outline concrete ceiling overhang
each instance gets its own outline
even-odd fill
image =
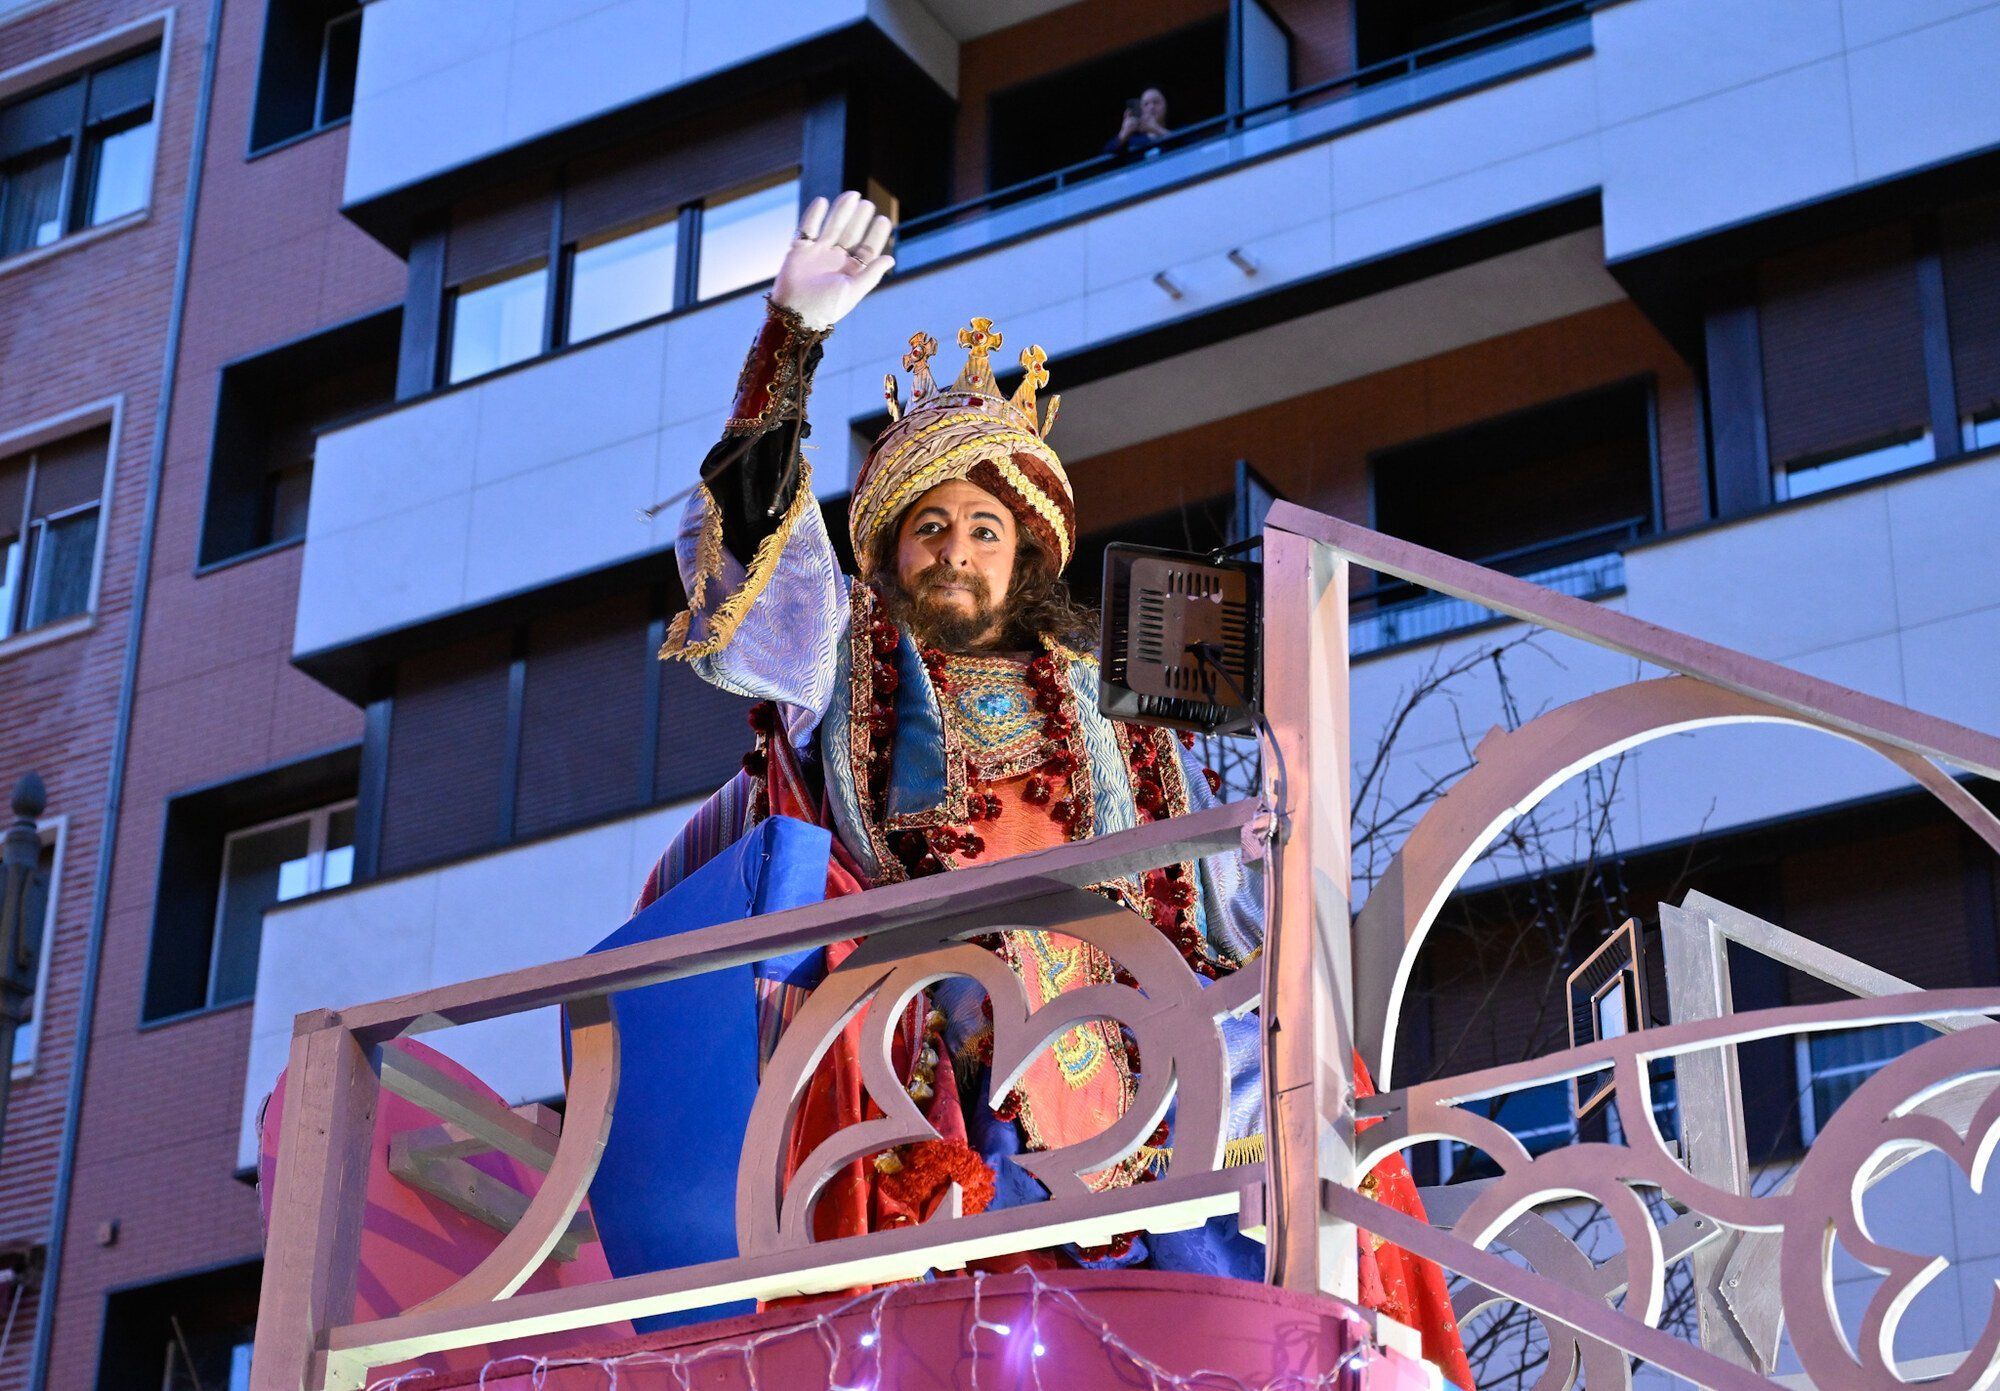
[[[1079,2],[1079,0],[920,0],[924,7],[953,37],[961,43],[1026,21]]]
[[[1090,382],[1064,394],[1061,449],[1065,459],[1080,460],[1157,438],[1622,300],[1625,292],[1604,267],[1601,233],[1591,228],[1311,313]]]
[[[1594,198],[1547,210],[1504,241],[1471,242],[1463,260],[1445,246],[1336,272],[1311,284],[1281,289],[1256,306],[1230,306],[1116,342],[1085,345],[1052,355],[1051,369],[1064,401],[1055,442],[1067,466],[1269,405],[1628,298],[1606,267]],[[851,468],[856,470],[888,417],[879,415],[853,421]],[[1010,392],[1019,372],[1000,378]]]

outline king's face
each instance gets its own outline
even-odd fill
[[[925,492],[900,519],[897,532],[896,573],[903,588],[920,606],[933,606],[963,622],[983,619],[978,638],[989,641],[999,636],[1002,603],[1011,586],[1018,545],[1018,526],[1009,508],[988,491],[964,480],[950,480]]]

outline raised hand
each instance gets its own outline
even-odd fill
[[[772,302],[796,313],[813,328],[830,328],[876,287],[894,264],[894,258],[883,253],[893,226],[886,216],[878,215],[873,203],[850,189],[829,204],[825,198],[815,198],[806,208],[799,230],[778,271],[771,295]]]

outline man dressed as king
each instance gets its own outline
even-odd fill
[[[808,395],[828,334],[891,269],[889,220],[851,191],[809,204],[777,275],[730,414],[686,511],[676,550],[689,603],[661,651],[727,691],[752,698],[757,744],[742,774],[711,798],[659,861],[640,901],[649,903],[767,815],[791,815],[832,830],[828,894],[854,892],[1109,833],[1216,804],[1215,778],[1173,732],[1114,721],[1100,712],[1094,617],[1071,601],[1061,578],[1078,536],[1072,485],[1048,440],[1060,398],[1037,405],[1049,375],[1039,346],[1018,354],[1026,376],[1010,398],[998,389],[991,364],[1003,335],[983,318],[958,334],[965,366],[947,388],[932,377],[936,341],[921,332],[910,338],[908,402],[885,380],[891,423],[875,442],[852,488],[849,524],[858,577],[843,577],[803,457]],[[941,1138],[851,1166],[818,1202],[814,1234],[823,1239],[925,1219],[955,1182],[969,1210],[1037,1201],[1045,1192],[1013,1159],[1026,1151],[1061,1148],[1101,1132],[1133,1103],[1138,1062],[1115,1023],[1081,1023],[1057,1038],[1005,1097],[988,1096],[991,1018],[979,986],[962,979],[941,983],[898,1031],[897,1066]],[[1098,887],[1168,937],[1197,975],[1218,979],[1252,963],[1263,942],[1263,887],[1258,869],[1227,852]],[[1363,1302],[1422,1331],[1426,1354],[1464,1387],[1472,1383],[1439,1270],[1364,1236],[1361,1255]],[[1143,1265],[1263,1278],[1263,1250],[1220,1218],[1195,1232],[1124,1236],[1105,1246],[1030,1253],[1014,1262],[1047,1266]],[[1117,979],[1120,971],[1097,947],[1054,933],[1014,931],[989,941],[1021,980],[1030,1008],[1066,991]],[[1263,1144],[1257,1020],[1225,1021],[1232,1079],[1227,1161],[1259,1159]],[[815,1076],[801,1110],[793,1154],[869,1113],[854,1060],[837,1048]],[[846,953],[838,946],[766,988],[765,1055],[811,985]],[[1172,1152],[1169,1123],[1135,1154],[1089,1179],[1099,1190],[1146,1181]],[[1401,1159],[1380,1165],[1368,1182],[1377,1198],[1421,1212]]]

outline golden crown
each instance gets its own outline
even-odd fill
[[[1050,396],[1045,417],[1037,421],[1037,391],[1048,384],[1047,355],[1040,345],[1031,345],[1018,355],[1025,375],[1011,398],[1003,397],[990,365],[990,355],[1002,346],[1003,337],[989,318],[977,317],[957,333],[958,343],[968,353],[961,372],[949,390],[939,391],[929,366],[938,348],[934,337],[921,331],[912,334],[901,365],[912,375],[908,407],[899,400],[897,379],[892,372],[884,375],[884,395],[892,422],[924,411],[963,408],[971,403],[963,398],[970,396],[987,398],[1014,415],[1028,432],[1045,439],[1059,412],[1060,395]]]

